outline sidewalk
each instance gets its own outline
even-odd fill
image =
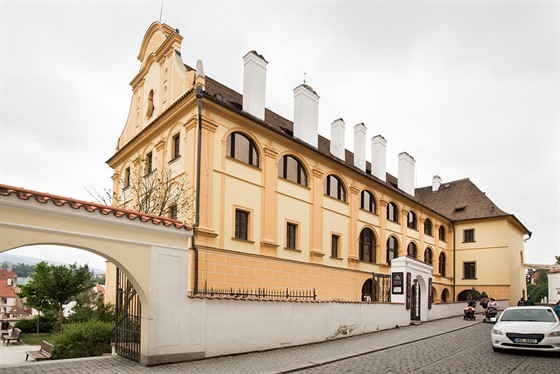
[[[26,351],[40,350],[40,346],[31,345],[27,345],[19,343],[15,343],[11,342],[7,348],[5,342],[4,344],[0,343],[0,372],[2,365],[15,364],[20,364],[25,363]]]
[[[196,361],[148,367],[142,367],[137,363],[119,356],[110,356],[80,359],[34,362],[25,362],[25,349],[22,348],[20,364],[0,365],[0,372],[9,368],[14,373],[48,373],[59,372],[84,374],[89,373],[174,373],[284,373],[356,356],[439,335],[456,330],[469,327],[481,322],[480,317],[475,321],[465,321],[462,316],[450,318],[382,331],[319,343],[260,352],[212,358]],[[4,346],[0,351],[4,360]]]

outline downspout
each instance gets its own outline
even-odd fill
[[[195,200],[195,221],[193,226],[192,247],[194,251],[194,295],[198,294],[198,272],[199,252],[196,243],[196,235],[199,225],[200,197],[200,184],[201,162],[201,148],[202,126],[202,99],[203,95],[202,86],[198,85],[195,89],[198,109],[198,118],[197,141],[197,150],[196,173]]]
[[[454,238],[453,243],[453,300],[455,303],[456,299],[456,234],[455,225],[452,221],[453,235]]]

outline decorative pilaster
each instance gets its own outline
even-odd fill
[[[262,201],[261,206],[263,207],[261,217],[261,253],[263,254],[276,256],[278,247],[277,240],[277,222],[278,214],[277,199],[275,194],[277,190],[278,177],[276,160],[279,152],[269,146],[265,146],[264,149],[263,171],[262,176],[262,183],[264,190],[261,196]]]
[[[354,186],[352,184],[349,188],[349,209],[350,211],[349,224],[348,253],[348,259],[351,261],[359,261],[358,251],[359,241],[359,236],[357,227],[360,201],[359,202],[360,196],[360,190]]]
[[[379,222],[380,226],[379,243],[376,247],[376,263],[379,265],[387,265],[386,256],[383,249],[386,248],[387,235],[386,231],[387,223],[387,207],[390,202],[383,200],[381,197],[379,201],[380,209]]]
[[[322,180],[325,173],[319,169],[315,168],[312,168],[311,188],[312,192],[311,191],[312,198],[311,220],[310,256],[324,256],[323,249],[323,229],[322,231],[323,223],[322,209],[323,199],[323,184]],[[309,259],[313,262],[317,262],[312,259]]]

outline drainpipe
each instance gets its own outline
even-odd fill
[[[202,125],[202,99],[203,95],[202,86],[198,85],[195,90],[197,102],[198,110],[197,152],[196,171],[195,201],[195,221],[193,227],[194,230],[192,238],[192,247],[194,251],[194,295],[198,294],[198,271],[199,253],[198,248],[196,245],[196,235],[199,225],[200,199],[200,195],[201,149]]]
[[[453,243],[453,300],[455,303],[456,299],[456,232],[454,223],[452,223],[453,233],[454,238]]]

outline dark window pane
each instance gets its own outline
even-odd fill
[[[287,225],[287,240],[286,247],[292,249],[296,249],[296,239],[297,225],[289,223]]]
[[[335,235],[332,235],[331,250],[331,256],[336,258],[338,257],[339,249],[339,236]]]
[[[248,238],[248,217],[249,213],[244,211],[238,210],[236,210],[235,233],[235,238],[245,240],[249,239]]]

